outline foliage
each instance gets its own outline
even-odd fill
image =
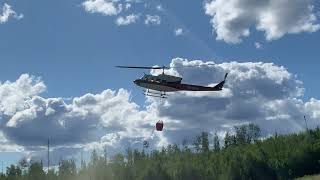
[[[49,173],[43,171],[42,163],[34,162],[30,163],[24,160],[20,161],[17,166],[13,165],[7,168],[6,174],[0,175],[0,180],[73,180],[117,180],[132,179],[145,180],[150,179],[154,180],[167,179],[189,180],[200,179],[242,179],[246,180],[255,179],[293,179],[299,177],[320,173],[320,128],[297,134],[285,135],[275,135],[263,140],[259,139],[260,135],[260,128],[252,124],[235,127],[233,132],[226,133],[224,139],[220,139],[216,133],[211,139],[208,133],[204,132],[195,138],[191,146],[184,141],[181,148],[177,145],[170,145],[160,150],[154,150],[148,153],[143,150],[141,151],[128,148],[125,154],[118,154],[107,158],[106,148],[101,155],[94,150],[88,163],[82,160],[77,170],[75,160],[61,160],[57,172],[50,170]],[[213,143],[210,147],[210,138]],[[223,147],[220,142],[224,142]]]

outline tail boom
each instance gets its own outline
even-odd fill
[[[226,79],[228,75],[228,73],[226,73],[223,81],[222,81],[213,87],[209,87],[196,85],[184,84],[180,84],[176,85],[176,87],[175,88],[179,90],[186,91],[220,91],[222,90],[225,83]]]

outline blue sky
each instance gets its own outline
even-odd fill
[[[307,87],[306,97],[318,97],[317,93],[320,89],[314,82],[317,75],[317,58],[320,52],[316,50],[320,37],[320,33],[302,33],[298,35],[289,35],[275,41],[267,43],[262,32],[255,32],[241,44],[231,45],[221,41],[216,41],[209,23],[210,17],[205,15],[202,1],[166,1],[161,4],[166,11],[157,13],[155,6],[161,3],[152,0],[153,9],[143,10],[154,14],[159,14],[163,18],[161,26],[147,27],[142,22],[124,27],[115,26],[115,17],[109,17],[98,14],[87,14],[81,6],[82,1],[46,1],[40,2],[32,1],[28,2],[14,1],[10,2],[16,11],[24,14],[24,18],[18,21],[12,20],[2,25],[0,30],[1,38],[1,53],[2,69],[0,73],[2,81],[15,79],[22,73],[28,73],[41,76],[50,86],[48,96],[71,96],[80,95],[87,92],[97,92],[103,89],[124,87],[133,88],[130,83],[134,76],[139,76],[142,72],[119,71],[112,66],[120,64],[148,65],[159,64],[168,64],[173,57],[180,57],[195,59],[214,60],[218,62],[232,60],[243,61],[250,60],[268,62],[272,62],[286,67],[292,72],[299,75]],[[175,37],[174,28],[183,27],[189,32],[184,37]],[[262,43],[263,49],[257,50],[254,45],[255,41]],[[109,78],[115,74],[119,79]]]
[[[111,15],[86,10],[83,4],[86,0],[24,1],[13,0],[9,1],[0,0],[0,17],[5,4],[9,4],[16,14],[11,14],[8,20],[0,24],[0,80],[14,82],[24,73],[38,77],[46,84],[46,89],[38,94],[45,98],[52,98],[61,97],[66,98],[79,97],[89,93],[98,94],[107,89],[117,90],[123,88],[131,92],[131,102],[143,107],[147,105],[140,89],[134,86],[132,81],[142,75],[143,71],[126,70],[113,68],[117,65],[169,65],[172,59],[179,57],[191,60],[213,61],[219,63],[234,61],[240,62],[271,62],[279,66],[284,66],[290,74],[297,75],[298,80],[302,81],[305,92],[301,99],[308,102],[310,98],[319,99],[320,87],[318,83],[319,69],[319,46],[320,34],[318,28],[320,7],[317,1],[306,1],[308,7],[313,5],[312,15],[317,19],[308,23],[314,25],[314,29],[303,30],[293,33],[286,33],[271,40],[266,40],[266,31],[257,29],[257,23],[243,20],[250,31],[250,36],[240,36],[241,42],[228,42],[224,39],[217,40],[217,33],[210,21],[214,16],[206,13],[205,5],[215,1],[185,1],[181,0],[171,1],[134,1],[130,2],[120,1],[124,6],[128,3],[132,6],[127,10],[123,7],[121,12]],[[131,14],[139,16],[138,20],[134,23],[120,26],[115,23],[120,16],[125,17]],[[0,152],[1,161],[12,162],[18,160],[15,155]],[[157,16],[162,20],[159,24],[145,24],[146,15]],[[293,12],[288,28],[283,30],[294,31],[300,24],[295,24]],[[178,28],[182,28],[182,34],[178,36],[174,33]],[[265,5],[258,5],[252,8],[263,9]],[[106,0],[103,2],[111,2],[118,6],[118,2]],[[278,17],[280,23],[288,20]],[[310,16],[310,12],[306,10],[305,16]],[[254,43],[259,43],[261,47],[257,48]],[[197,84],[197,79],[193,79],[192,83]],[[217,19],[221,24],[225,19]],[[226,7],[220,4],[222,10]],[[246,11],[251,11],[249,6]],[[226,28],[217,26],[220,29]]]

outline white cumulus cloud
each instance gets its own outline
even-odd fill
[[[98,13],[109,16],[115,15],[119,14],[122,10],[122,4],[118,4],[117,2],[119,2],[116,0],[87,0],[83,2],[82,5],[87,12],[92,13]]]
[[[166,102],[157,106],[159,117],[165,117],[170,123],[170,129],[166,133],[167,138],[176,143],[180,142],[187,137],[191,139],[193,137],[201,131],[207,131],[211,133],[230,130],[234,125],[252,122],[258,124],[266,135],[276,132],[281,133],[287,133],[300,131],[305,129],[303,118],[304,114],[310,114],[309,126],[314,127],[320,124],[317,120],[320,116],[316,113],[313,117],[311,112],[316,112],[318,111],[318,103],[314,99],[304,103],[301,98],[304,92],[303,84],[292,74],[283,67],[272,63],[252,62],[243,63],[233,62],[214,64],[213,62],[193,61],[177,58],[172,61],[171,67],[177,67],[186,66],[189,68],[179,68],[175,70],[175,74],[179,73],[185,83],[199,84],[207,86],[216,84],[223,79],[224,73],[229,72],[229,75],[223,91],[217,92],[204,93],[200,92],[176,93],[168,98]],[[305,106],[312,106],[310,113]],[[189,66],[198,66],[193,68]]]
[[[140,18],[140,16],[145,16],[144,24],[147,25],[160,25],[161,23],[161,17],[158,15],[148,15],[150,14],[145,15],[145,11],[144,10],[149,10],[150,8],[154,8],[158,10],[158,11],[162,11],[163,10],[161,5],[151,7],[147,6],[147,3],[143,3],[143,1],[137,0],[85,0],[82,2],[82,6],[86,12],[90,13],[94,13],[101,14],[107,16],[111,16],[115,17],[115,24],[119,26],[124,26],[136,23]],[[127,14],[130,10],[131,14]],[[141,10],[142,7],[143,10]]]
[[[115,149],[124,145],[142,141],[151,136],[153,129],[153,124],[157,121],[154,119],[155,111],[151,108],[141,111],[139,106],[130,100],[130,94],[127,90],[121,89],[117,91],[113,91],[109,89],[97,94],[86,94],[82,96],[73,98],[70,103],[66,103],[63,98],[44,98],[39,95],[47,89],[41,79],[27,74],[23,74],[14,82],[7,81],[0,84],[0,132],[3,137],[0,137],[0,141],[6,142],[7,146],[11,146],[18,150],[22,147],[25,152],[32,151],[41,151],[44,143],[50,138],[53,147],[62,147],[71,149],[88,148],[92,147],[97,148],[102,147],[106,145]],[[1,151],[8,150],[8,147],[2,147]]]
[[[23,74],[14,82],[6,81],[2,83],[0,81],[0,114],[3,114],[9,116],[13,115],[17,112],[24,109],[26,105],[26,101],[31,97],[40,93],[45,92],[46,88],[45,84],[38,78],[27,74]]]
[[[320,101],[313,98],[308,101],[302,99],[304,92],[303,83],[293,74],[284,67],[272,63],[254,62],[233,62],[217,63],[198,60],[189,60],[176,58],[171,61],[170,67],[178,67],[187,66],[187,68],[170,69],[167,73],[182,76],[184,83],[212,86],[222,80],[225,73],[229,73],[224,89],[220,92],[178,92],[169,94],[169,98],[161,101],[157,98],[148,97],[143,108],[131,100],[129,91],[122,89],[116,91],[108,89],[96,94],[89,93],[72,99],[66,103],[63,98],[45,98],[40,96],[46,89],[45,83],[38,78],[25,74],[13,82],[7,81],[0,84],[0,141],[7,145],[1,151],[7,151],[9,146],[15,147],[9,150],[43,152],[43,146],[50,137],[52,146],[57,154],[71,154],[82,149],[87,150],[107,146],[109,151],[115,151],[124,150],[128,147],[137,148],[142,147],[142,141],[147,140],[152,148],[158,148],[169,143],[181,143],[183,139],[191,140],[202,131],[212,133],[217,132],[221,134],[231,129],[235,125],[252,122],[258,124],[266,135],[276,133],[289,133],[304,130],[305,126],[303,116],[306,115],[308,119],[308,127],[313,128],[320,125]],[[154,131],[154,124],[159,120],[163,120],[165,124],[163,132]]]
[[[257,42],[255,42],[254,45],[256,48],[257,49],[261,49],[262,47],[261,43]]]
[[[184,34],[184,32],[182,28],[176,28],[174,32],[176,36],[180,36]]]
[[[147,14],[145,20],[145,24],[148,25],[160,25],[161,23],[161,17],[157,15],[151,15]]]
[[[228,43],[237,43],[241,42],[242,38],[250,35],[250,27],[254,27],[259,31],[263,31],[268,41],[278,39],[287,34],[295,34],[303,32],[315,32],[320,29],[320,25],[314,10],[313,0],[267,0],[263,1],[257,0],[231,0],[227,1],[221,0],[212,0],[205,3],[205,13],[211,17],[211,23],[217,40],[222,40]]]
[[[0,15],[0,24],[6,23],[9,19],[11,17],[15,18],[15,19],[19,20],[23,18],[23,14],[19,14],[15,12],[9,4],[5,3],[4,4],[2,8],[2,12],[1,10],[0,13],[3,13],[1,14]]]
[[[119,26],[123,26],[135,23],[139,20],[139,15],[134,14],[130,14],[130,15],[123,17],[121,16],[117,18],[116,23]]]
[[[161,4],[160,4],[156,6],[156,10],[160,11],[164,11],[164,9]]]
[[[132,3],[126,3],[125,5],[125,9],[128,10],[130,9],[132,5],[130,4]]]

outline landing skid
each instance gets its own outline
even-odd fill
[[[169,96],[164,96],[158,95],[148,94],[144,93],[144,95],[152,97],[163,98],[167,98]]]
[[[160,92],[162,93],[154,92],[153,92],[148,89],[149,90],[145,90],[143,94],[147,96],[155,97],[162,98],[167,98],[168,97],[166,93],[167,92]]]

